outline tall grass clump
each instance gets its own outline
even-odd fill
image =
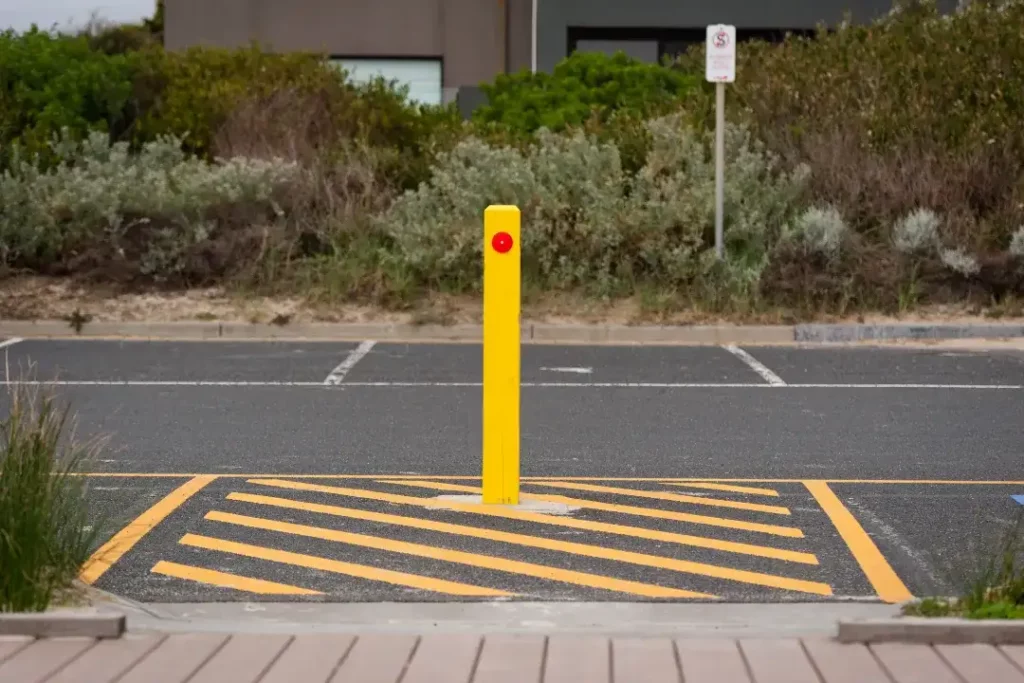
[[[42,611],[69,592],[80,568],[87,559],[97,534],[95,526],[89,526],[85,479],[76,475],[95,452],[99,442],[76,443],[68,432],[69,410],[58,408],[55,398],[23,384],[14,384],[8,393],[8,415],[0,424],[0,611],[13,612]]]

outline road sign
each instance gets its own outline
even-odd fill
[[[484,217],[484,249],[483,370],[483,477],[482,502],[488,504],[518,505],[519,501],[520,475],[520,328],[521,264],[520,251],[521,215],[517,206],[487,206]]]
[[[715,176],[715,250],[717,259],[724,259],[724,153],[725,103],[725,84],[734,82],[736,75],[736,26],[718,24],[707,26],[706,37],[706,80],[716,83]]]
[[[706,79],[711,82],[722,83],[730,83],[735,81],[736,69],[736,31],[735,26],[718,24],[707,26],[706,51]]]

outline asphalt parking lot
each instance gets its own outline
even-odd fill
[[[1024,352],[851,347],[524,346],[522,353],[522,492],[542,508],[496,509],[471,502],[480,485],[481,347],[451,344],[19,340],[5,344],[9,381],[46,382],[73,404],[81,435],[107,434],[111,445],[91,470],[91,497],[106,542],[82,575],[97,586],[140,601],[275,600],[387,601],[400,600],[899,600],[911,595],[953,591],[1023,508],[1010,497],[1024,492]]]

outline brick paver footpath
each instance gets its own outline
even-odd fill
[[[1024,646],[884,644],[842,644],[830,639],[777,639],[615,638],[563,635],[382,635],[160,634],[131,633],[120,639],[100,640],[77,638],[0,638],[0,683],[429,683],[1004,683],[1024,683]]]

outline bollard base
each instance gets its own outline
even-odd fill
[[[533,499],[521,495],[519,505],[494,505],[488,504],[488,507],[493,507],[520,511],[554,515],[569,515],[580,509],[566,504]],[[467,504],[475,504],[484,505],[481,495],[467,494],[439,495],[432,499],[440,502],[453,502]],[[445,507],[440,504],[432,507]]]

